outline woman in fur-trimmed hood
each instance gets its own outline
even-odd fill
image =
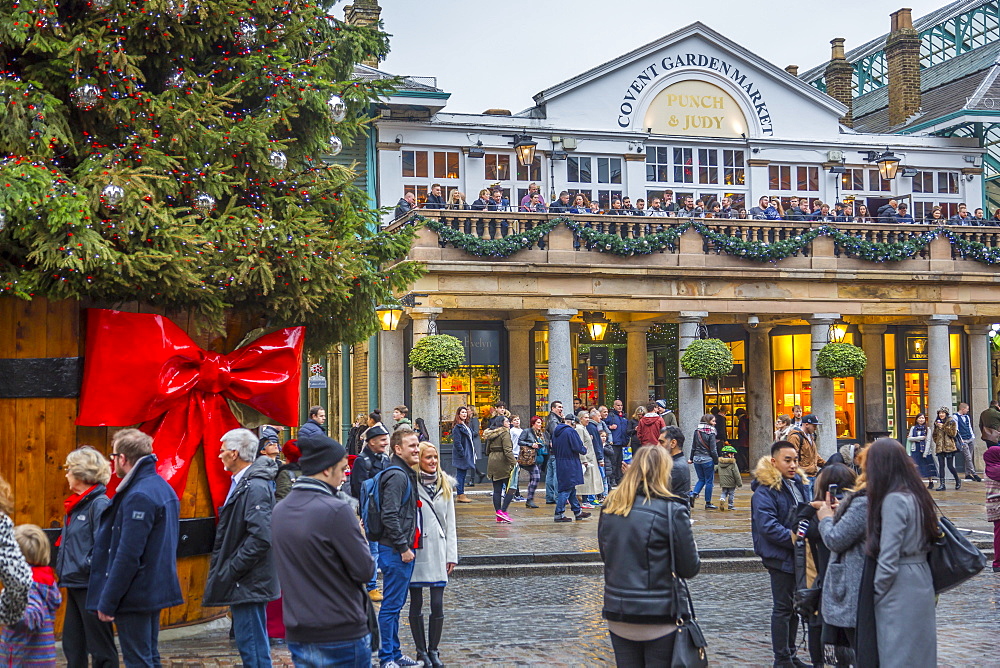
[[[498,523],[510,523],[510,519],[506,512],[513,497],[514,489],[507,489],[505,495],[505,488],[516,463],[516,459],[513,454],[513,450],[508,418],[504,415],[498,415],[491,419],[489,428],[483,432],[483,440],[488,458],[487,473],[493,484],[493,502]]]

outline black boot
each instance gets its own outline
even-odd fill
[[[957,490],[961,489],[961,480],[956,478],[955,485],[955,489]]]
[[[440,658],[438,649],[443,630],[444,616],[436,617],[432,615],[429,619],[429,650],[428,652],[429,664],[424,664],[433,668],[444,668],[444,665]]]
[[[421,616],[410,616],[409,619],[412,635],[414,640],[416,657],[417,661],[422,661],[424,666],[430,665],[430,661],[428,657],[426,636],[423,617]]]

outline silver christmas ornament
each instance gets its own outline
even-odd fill
[[[6,212],[2,209],[0,209],[0,231],[2,231],[6,226]]]
[[[343,148],[343,142],[338,136],[334,135],[329,138],[329,154],[335,156],[340,154]]]
[[[341,97],[333,93],[327,101],[327,105],[331,114],[332,120],[337,123],[341,122],[346,118],[347,112],[347,108]]]
[[[165,80],[165,85],[170,88],[182,88],[187,84],[186,76],[183,69],[177,68],[172,71]]]
[[[85,84],[70,92],[71,99],[78,108],[85,111],[89,111],[94,109],[99,105],[101,96],[100,89],[96,86],[92,84]]]
[[[241,18],[235,34],[236,42],[240,47],[247,48],[256,45],[258,40],[258,30],[253,18]]]
[[[283,170],[287,167],[287,157],[282,151],[272,151],[269,156],[269,163],[274,169]]]
[[[184,18],[190,13],[191,5],[190,0],[166,0],[165,7],[168,14],[179,20]]]
[[[92,10],[98,12],[102,12],[108,9],[111,4],[111,0],[90,0],[89,5]]]
[[[108,184],[103,189],[101,194],[102,199],[106,206],[112,208],[118,205],[123,199],[126,191],[121,187],[115,184]]]
[[[206,193],[198,193],[193,200],[193,205],[196,210],[200,212],[203,216],[207,216],[215,208],[216,202],[214,197]]]

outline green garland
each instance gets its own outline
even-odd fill
[[[690,228],[696,230],[717,252],[758,262],[776,262],[801,253],[819,236],[831,237],[840,253],[849,257],[879,263],[903,261],[915,257],[939,235],[944,235],[963,258],[991,266],[1000,265],[1000,246],[992,246],[959,238],[953,231],[943,227],[921,232],[909,232],[902,226],[899,231],[902,240],[891,242],[872,242],[861,236],[843,232],[830,225],[821,225],[789,238],[772,242],[750,241],[713,230],[702,222],[692,220],[676,224],[639,238],[625,238],[620,235],[600,231],[590,225],[563,217],[554,218],[519,234],[511,234],[501,239],[484,239],[456,230],[437,220],[416,216],[414,220],[425,224],[438,234],[442,245],[448,244],[480,257],[506,258],[521,250],[534,246],[560,224],[564,224],[571,229],[583,248],[621,256],[643,255],[676,248],[681,235]],[[644,219],[630,218],[628,224],[636,224]],[[609,219],[609,223],[621,223],[621,219]]]

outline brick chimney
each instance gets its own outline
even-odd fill
[[[825,80],[828,95],[847,106],[847,113],[839,121],[847,127],[853,127],[853,66],[846,60],[844,44],[845,38],[836,38],[831,41],[832,50],[830,59],[825,71]]]
[[[890,126],[900,125],[919,111],[921,103],[920,38],[913,26],[911,9],[903,8],[891,14],[891,30],[886,40],[885,50],[888,70],[888,105]]]
[[[365,26],[377,24],[380,20],[381,8],[376,0],[355,0],[354,4],[345,6],[345,21],[350,25],[361,26]],[[369,56],[361,63],[373,67],[378,67],[378,59],[373,56]]]
[[[784,68],[786,72],[795,77],[798,77],[798,71],[799,67],[796,65],[789,65]]]

